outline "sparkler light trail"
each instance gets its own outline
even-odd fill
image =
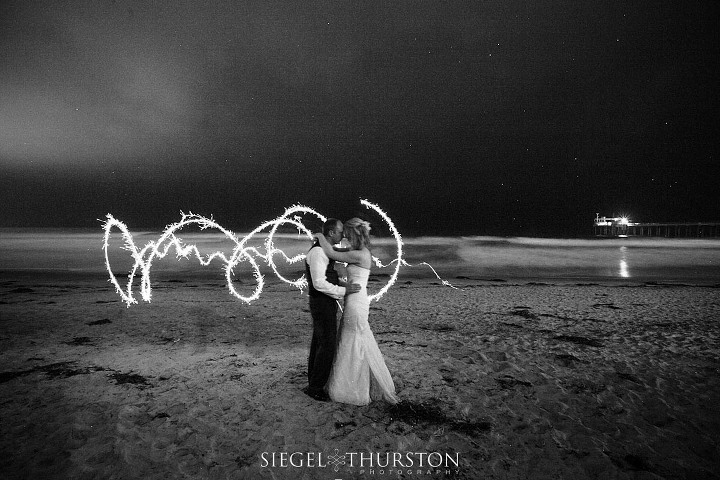
[[[323,223],[327,218],[311,208],[299,205],[295,205],[285,210],[284,214],[272,220],[265,222],[241,239],[212,219],[190,213],[184,214],[179,222],[169,225],[163,232],[157,241],[151,241],[141,249],[136,246],[126,225],[108,213],[103,225],[105,234],[103,247],[107,269],[112,283],[128,307],[132,304],[138,303],[132,291],[135,278],[140,272],[140,291],[143,301],[151,302],[151,290],[150,271],[154,260],[164,258],[174,246],[177,258],[194,255],[203,266],[207,266],[215,259],[220,259],[225,265],[224,269],[228,288],[231,294],[244,302],[249,303],[259,298],[264,286],[264,280],[257,259],[263,260],[280,280],[297,288],[301,291],[308,285],[304,274],[296,280],[287,279],[279,271],[273,257],[279,254],[289,265],[304,260],[305,254],[289,257],[280,249],[275,247],[273,239],[279,227],[286,225],[294,226],[302,234],[312,241],[312,232],[302,223],[302,215],[308,214],[316,217]],[[229,258],[220,250],[203,257],[196,245],[186,244],[175,234],[188,225],[197,225],[202,231],[209,228],[218,230],[236,244]],[[112,270],[109,255],[109,245],[113,227],[121,231],[124,242],[124,249],[130,252],[134,262],[124,291]],[[363,199],[361,203],[366,207],[377,212],[388,225],[395,239],[397,247],[397,257],[386,266],[378,258],[372,257],[378,267],[383,268],[395,263],[395,269],[388,282],[374,295],[369,296],[370,300],[378,301],[396,281],[401,266],[412,266],[403,260],[402,239],[393,222],[379,206]],[[250,296],[242,296],[233,285],[234,269],[243,262],[248,262],[256,281],[256,288]],[[268,230],[264,245],[264,253],[254,247],[248,246],[249,240]],[[435,274],[445,285],[453,286],[441,279],[433,269]],[[429,264],[422,263],[432,268]]]

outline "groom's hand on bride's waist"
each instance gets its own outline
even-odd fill
[[[360,285],[356,283],[351,283],[353,284],[348,284],[346,287],[346,293],[356,293],[360,291],[361,290],[361,286]]]

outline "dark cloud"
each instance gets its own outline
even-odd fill
[[[622,211],[645,220],[718,220],[718,195],[710,178],[717,178],[717,93],[718,49],[712,3],[628,5],[611,2],[398,2],[364,5],[333,2],[65,2],[4,2],[0,12],[0,153],[1,225],[90,226],[108,211],[134,225],[161,226],[175,220],[180,209],[225,218],[241,229],[278,214],[282,208],[300,202],[339,216],[353,214],[361,197],[381,204],[405,231],[521,235],[587,234],[594,214],[609,215]]]

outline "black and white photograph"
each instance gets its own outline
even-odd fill
[[[720,18],[714,3],[508,0],[383,2],[215,0],[7,0],[0,4],[0,433],[0,479],[421,480],[629,480],[720,479],[720,97]]]

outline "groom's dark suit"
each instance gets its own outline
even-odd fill
[[[326,397],[324,388],[329,378],[335,354],[337,333],[337,315],[338,305],[336,300],[342,299],[345,293],[345,288],[339,285],[338,275],[334,268],[335,262],[327,257],[316,241],[308,253],[306,259],[306,274],[309,279],[309,304],[313,322],[313,332],[308,363],[308,395],[320,399]]]

